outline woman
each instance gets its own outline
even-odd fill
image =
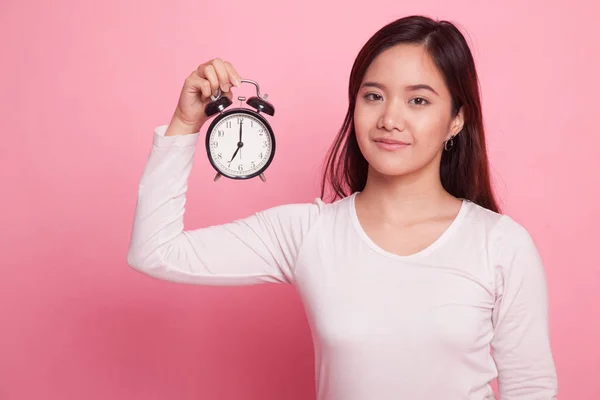
[[[508,216],[500,214],[489,180],[477,76],[472,56],[463,35],[450,23],[416,16],[400,19],[377,31],[358,54],[350,76],[348,113],[328,159],[322,189],[331,188],[335,197],[330,204],[318,199],[313,203],[281,205],[229,223],[192,230],[183,230],[185,194],[200,129],[207,120],[203,109],[219,88],[230,97],[233,86],[239,86],[240,76],[230,63],[217,59],[201,65],[187,78],[170,124],[156,128],[152,149],[142,177],[128,257],[130,266],[150,276],[171,281],[209,285],[240,285],[279,281],[295,285],[302,299],[315,337],[317,393],[318,400],[451,399],[494,399],[489,382],[498,377],[501,399],[556,399],[557,379],[549,341],[546,280],[540,258],[529,233]]]

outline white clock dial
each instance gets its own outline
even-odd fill
[[[270,161],[273,148],[273,144],[268,129],[260,119],[252,115],[244,113],[232,113],[221,120],[211,129],[209,140],[209,154],[215,165],[222,174],[234,177],[245,176],[253,174],[260,170]]]

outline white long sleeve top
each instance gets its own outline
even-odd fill
[[[317,400],[484,400],[495,399],[490,383],[497,376],[501,400],[548,400],[557,397],[557,379],[549,338],[546,282],[541,258],[529,233],[512,219],[464,200],[458,215],[449,228],[429,247],[411,256],[398,256],[379,248],[362,230],[354,208],[354,194],[329,204],[318,199],[310,203],[277,206],[225,224],[185,230],[183,223],[188,182],[199,134],[164,137],[167,125],[155,128],[151,150],[140,181],[128,257],[129,266],[156,279],[205,285],[244,285],[274,282],[294,284],[302,300],[314,336]]]

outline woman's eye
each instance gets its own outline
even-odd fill
[[[428,101],[422,98],[417,98],[410,100],[410,103],[413,104],[420,106],[420,105],[424,105],[428,104]]]
[[[365,95],[365,98],[368,100],[378,101],[382,99],[383,98],[379,95],[374,93],[370,93]]]

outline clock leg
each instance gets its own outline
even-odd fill
[[[221,176],[221,174],[217,172],[217,173],[214,178],[213,181],[216,182]]]
[[[263,182],[266,182],[266,178],[262,172],[259,176],[260,178]]]

